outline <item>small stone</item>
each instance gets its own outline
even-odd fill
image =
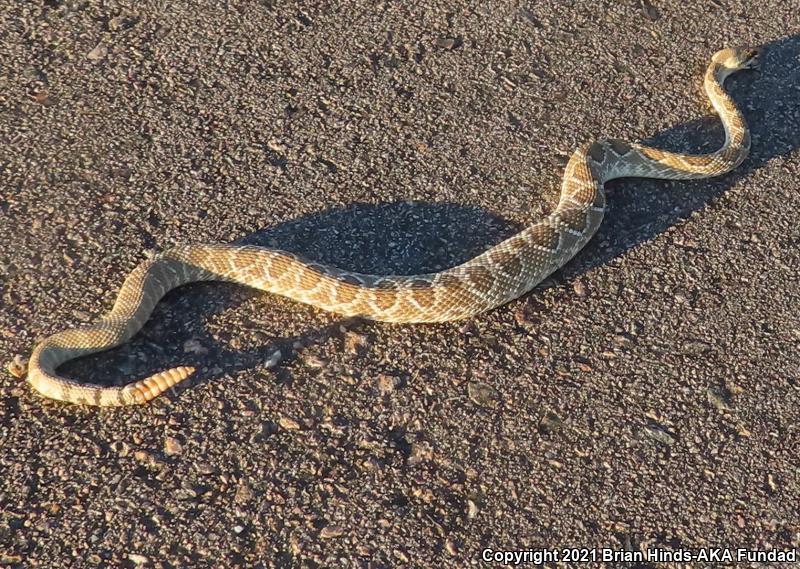
[[[134,459],[139,462],[148,467],[158,470],[163,469],[166,465],[164,461],[150,452],[142,450],[134,451]]]
[[[323,539],[329,539],[339,537],[344,534],[345,530],[342,526],[336,525],[330,525],[322,529],[319,536]]]
[[[657,8],[651,4],[649,0],[640,0],[642,10],[646,18],[651,21],[656,21],[661,17]]]
[[[108,23],[108,27],[110,31],[118,31],[131,28],[136,24],[137,20],[136,18],[128,15],[120,15],[111,19]]]
[[[576,280],[573,284],[573,289],[577,296],[581,298],[586,298],[588,295],[588,291],[585,284],[580,280]]]
[[[61,505],[56,503],[50,502],[51,503],[47,503],[43,504],[44,507],[46,511],[53,515],[57,514],[61,509]]]
[[[467,515],[469,519],[473,519],[479,514],[479,509],[476,503],[472,500],[467,500]]]
[[[730,400],[731,394],[726,388],[714,386],[707,387],[707,398],[710,403],[720,411],[731,411]]]
[[[87,58],[93,61],[99,61],[103,59],[107,56],[108,49],[103,43],[99,43],[98,45],[87,54]]]
[[[184,353],[190,353],[199,355],[203,355],[208,354],[209,350],[201,344],[199,340],[195,339],[191,339],[184,342],[183,348]]]
[[[449,37],[441,37],[436,40],[436,46],[445,49],[451,50],[459,47],[463,42],[461,38]]]
[[[262,443],[279,430],[279,426],[276,422],[268,421],[263,423],[260,430],[254,433],[250,438],[250,442],[254,444]]]
[[[73,309],[71,313],[73,317],[82,322],[88,322],[93,320],[93,315],[86,311],[78,309]]]
[[[449,555],[453,556],[457,556],[458,551],[454,543],[454,542],[449,539],[445,541],[445,549]]]
[[[237,525],[232,528],[235,534],[236,533],[238,535],[242,533],[245,529],[245,527],[241,525]]]
[[[303,359],[306,366],[312,369],[316,370],[323,369],[326,365],[326,361],[319,357],[315,355],[311,354],[307,354]]]
[[[27,370],[27,364],[25,358],[20,354],[16,354],[13,358],[7,365],[7,371],[14,377],[20,379],[26,376]]]
[[[211,475],[216,473],[216,468],[208,462],[200,462],[195,465],[195,468],[199,474],[204,475]]]
[[[541,311],[529,301],[530,302],[518,303],[521,305],[515,312],[515,321],[521,326],[527,329],[534,330],[536,326],[540,323],[541,319],[540,315]]]
[[[183,448],[181,442],[177,439],[173,437],[168,437],[165,439],[164,450],[165,454],[169,456],[176,456],[182,454]]]
[[[483,382],[473,382],[468,385],[467,390],[469,398],[477,405],[488,408],[496,408],[499,402],[500,394],[491,386]]]
[[[774,477],[771,473],[767,475],[767,487],[770,492],[774,494],[777,490],[777,485]]]
[[[378,388],[383,395],[388,394],[394,391],[399,384],[399,378],[386,374],[381,373],[377,378],[378,382]]]
[[[45,73],[39,68],[32,66],[28,66],[23,70],[22,75],[23,78],[30,81],[40,81],[47,84],[47,77]]]
[[[701,340],[693,340],[686,343],[683,348],[683,353],[687,355],[701,355],[710,351],[711,347],[708,343]]]
[[[633,337],[627,334],[618,334],[614,336],[614,342],[617,346],[625,348],[629,348],[633,347],[634,343]]]
[[[275,367],[280,361],[282,357],[282,354],[280,350],[276,350],[276,351],[272,353],[270,357],[265,361],[264,366],[268,369]]]
[[[281,417],[278,422],[281,427],[287,430],[299,430],[302,426],[296,421],[288,417]]]
[[[115,452],[121,457],[127,457],[130,453],[130,448],[128,444],[123,441],[116,441],[110,444],[110,448]]]
[[[195,499],[199,495],[202,488],[198,486],[193,485],[190,481],[185,481],[181,483],[181,488],[176,491],[174,495],[178,500],[182,500],[187,501]]]
[[[557,414],[551,411],[547,411],[541,419],[538,428],[542,434],[553,434],[561,429],[563,421]]]
[[[234,502],[241,504],[246,503],[251,500],[254,496],[253,492],[251,488],[247,482],[242,482],[238,487],[236,493],[234,497]]]
[[[138,554],[134,553],[130,553],[127,557],[130,561],[137,565],[143,565],[149,563],[149,558],[143,555]]]
[[[667,432],[666,428],[660,425],[648,425],[644,427],[643,432],[649,437],[654,440],[667,446],[671,446],[675,443],[675,439],[671,434]]]
[[[47,90],[39,90],[31,95],[35,102],[41,105],[48,106],[52,106],[52,101],[49,94]]]
[[[368,345],[367,337],[362,334],[349,330],[345,334],[344,342],[345,348],[348,353],[355,354],[359,353],[364,348]]]
[[[142,463],[146,463],[150,461],[151,457],[150,453],[142,450],[138,450],[134,452],[134,459]]]

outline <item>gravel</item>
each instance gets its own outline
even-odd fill
[[[611,548],[800,547],[800,355],[800,229],[800,19],[796,2],[719,0],[476,2],[405,3],[145,2],[48,0],[0,9],[0,400],[0,563],[14,567],[479,567],[483,548],[607,547]],[[578,257],[531,295],[466,322],[419,327],[349,321],[296,303],[228,285],[197,284],[169,294],[137,338],[116,350],[63,366],[64,374],[110,385],[180,364],[199,368],[190,385],[145,406],[101,411],[40,399],[16,376],[37,338],[96,318],[110,307],[124,275],[148,254],[182,242],[242,242],[275,246],[354,270],[406,273],[436,270],[467,259],[549,210],[556,201],[562,166],[576,145],[602,135],[648,141],[672,149],[710,150],[723,136],[699,89],[701,71],[716,48],[741,43],[767,45],[764,70],[732,78],[730,88],[753,127],[753,151],[747,162],[728,176],[697,182],[620,181],[610,184],[610,211],[599,234]]]

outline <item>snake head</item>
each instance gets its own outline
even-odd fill
[[[743,46],[744,47],[727,48],[718,52],[713,56],[713,60],[727,69],[731,72],[746,69],[758,69],[760,66],[760,62],[762,50],[760,48]]]

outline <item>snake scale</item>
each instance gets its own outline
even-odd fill
[[[750,135],[743,117],[721,86],[730,73],[758,66],[759,50],[751,48],[728,48],[714,54],[704,76],[704,88],[725,129],[725,142],[718,151],[700,155],[678,154],[616,139],[605,139],[581,146],[571,157],[565,169],[559,203],[550,215],[461,265],[435,273],[406,276],[380,276],[361,274],[311,262],[284,251],[252,246],[200,244],[174,247],[140,264],[127,277],[110,312],[93,324],[53,334],[36,346],[29,361],[27,379],[34,388],[46,397],[71,403],[102,406],[140,404],[150,400],[191,375],[193,367],[177,367],[120,387],[83,384],[57,375],[56,368],[66,361],[121,345],[139,331],[160,299],[171,289],[196,281],[228,281],[279,294],[332,312],[387,322],[440,322],[466,318],[498,306],[524,294],[570,260],[595,234],[605,214],[605,183],[615,178],[636,177],[685,180],[705,178],[727,173],[745,160],[750,148]]]

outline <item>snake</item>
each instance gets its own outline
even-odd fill
[[[110,312],[92,323],[50,335],[34,347],[28,365],[27,382],[43,396],[68,403],[108,407],[146,403],[191,376],[196,368],[189,366],[175,367],[120,386],[91,385],[58,375],[56,369],[66,361],[113,348],[127,341],[140,330],[161,298],[171,289],[196,281],[218,281],[236,283],[284,296],[330,312],[377,321],[401,323],[434,323],[468,318],[504,304],[528,292],[575,256],[597,232],[606,211],[605,183],[613,179],[631,177],[679,180],[695,180],[726,174],[746,159],[752,140],[743,115],[723,88],[725,79],[737,71],[759,67],[760,48],[736,47],[715,52],[704,74],[704,89],[724,128],[725,140],[719,150],[704,154],[677,153],[609,137],[583,144],[572,154],[564,170],[559,200],[550,214],[462,264],[439,272],[411,275],[373,275],[354,272],[307,260],[290,252],[258,246],[230,244],[192,244],[173,247],[144,260],[127,277]]]

